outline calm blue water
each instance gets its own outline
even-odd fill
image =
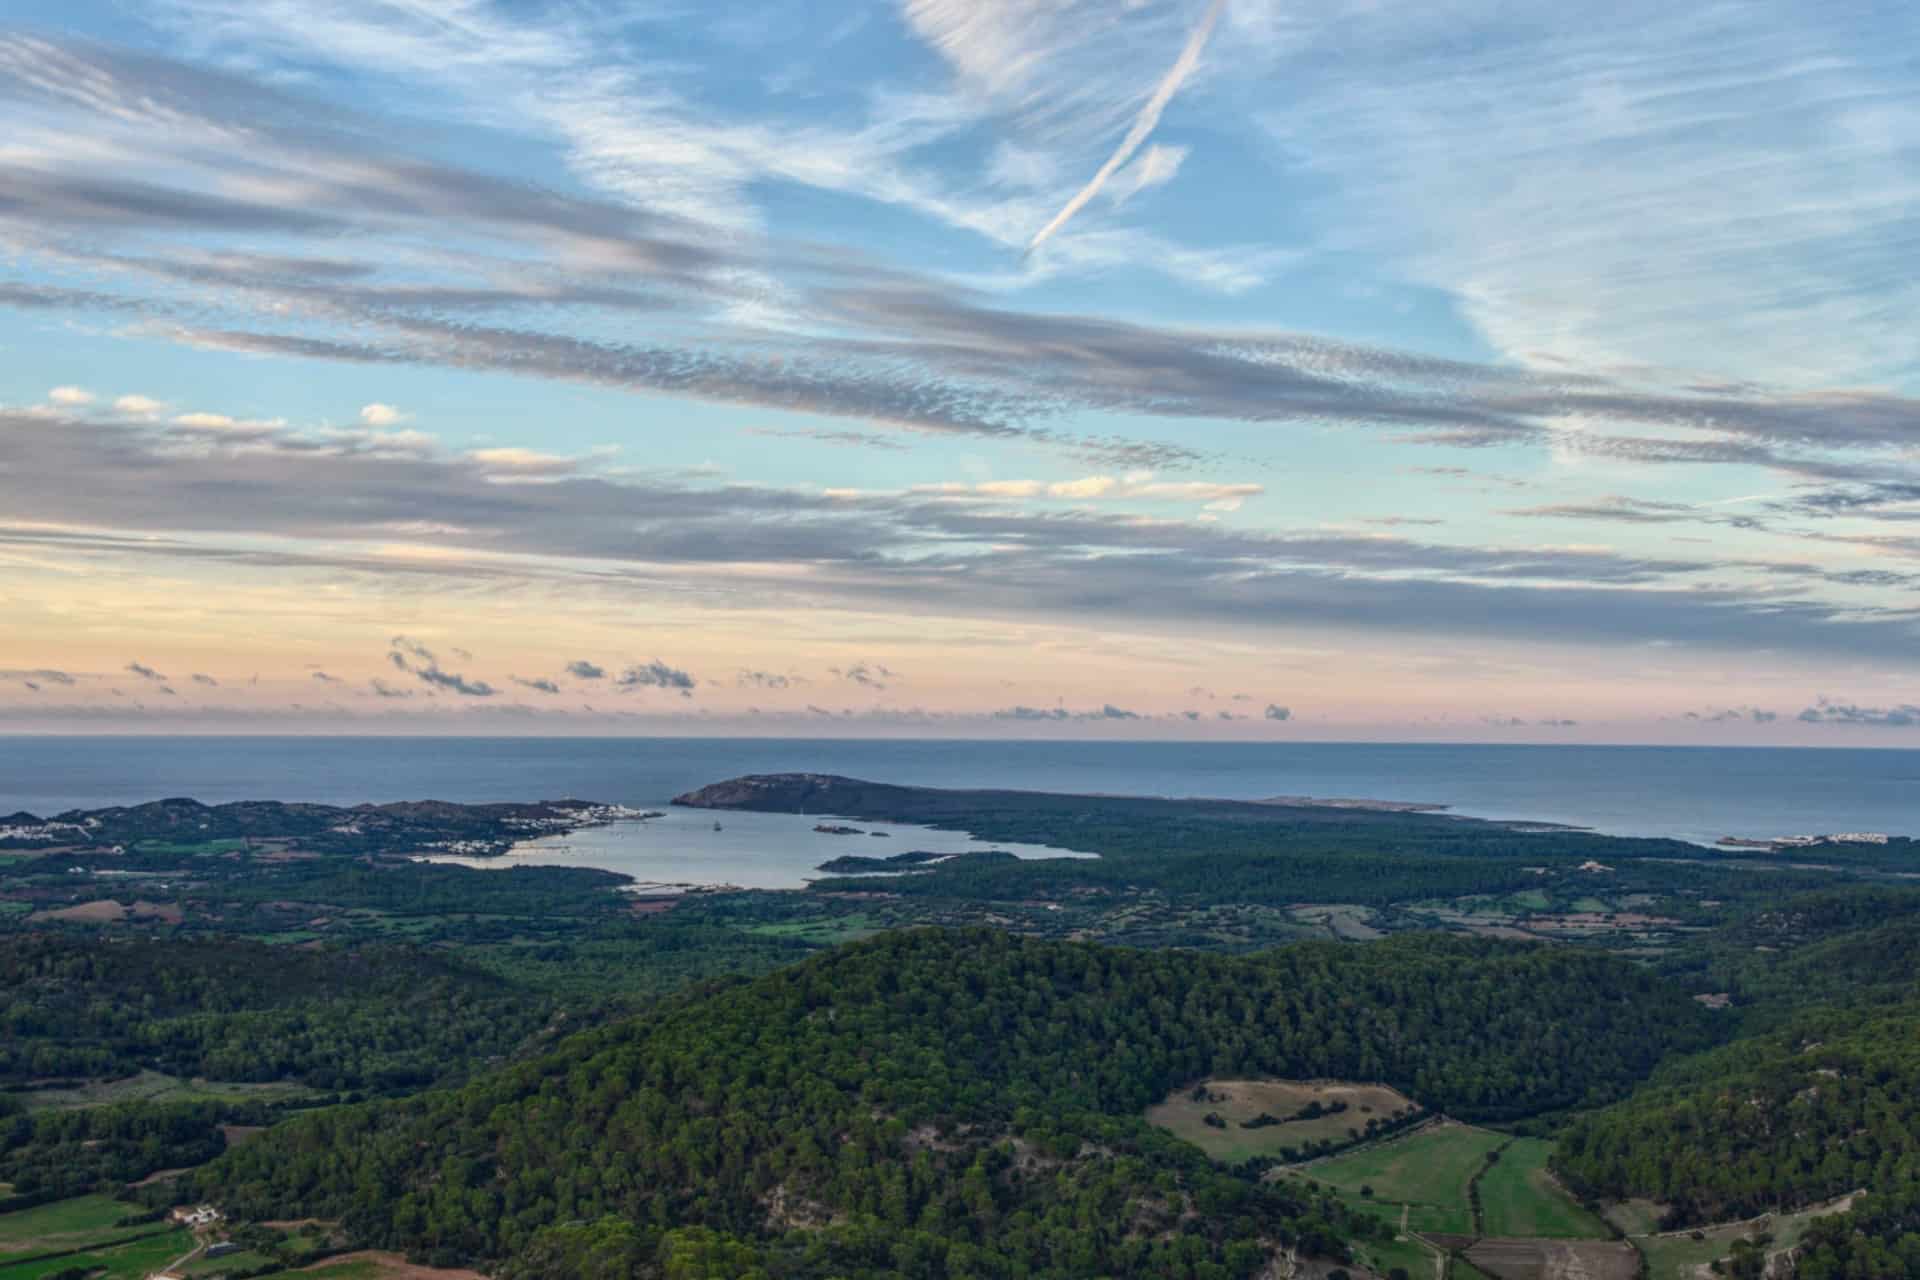
[[[495,871],[511,865],[585,866],[632,876],[637,890],[673,892],[695,885],[727,885],[767,889],[791,889],[823,877],[819,864],[844,854],[884,857],[909,850],[955,854],[993,850],[1029,857],[1094,856],[1042,845],[979,841],[962,832],[941,831],[916,825],[847,821],[863,832],[884,832],[885,840],[863,835],[832,835],[813,830],[821,816],[668,809],[661,818],[638,822],[622,822],[522,843],[506,858],[435,857],[431,859]]]
[[[1821,831],[1874,830],[1920,835],[1920,751],[1405,744],[1273,744],[800,740],[247,737],[0,737],[0,815],[22,808],[41,813],[180,795],[213,802],[244,798],[298,799],[336,803],[431,798],[470,802],[572,796],[656,807],[680,791],[742,773],[810,770],[909,784],[1248,798],[1295,794],[1445,803],[1461,814],[1565,822],[1612,832],[1711,840],[1725,834],[1762,836]]]

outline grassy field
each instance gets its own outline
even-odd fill
[[[119,1228],[114,1225],[121,1219],[141,1211],[139,1207],[101,1195],[91,1195],[45,1205],[0,1216],[0,1264],[19,1258],[117,1240],[154,1231],[157,1224]]]
[[[1441,1255],[1437,1251],[1411,1239],[1355,1242],[1356,1261],[1382,1276],[1388,1275],[1394,1267],[1404,1268],[1413,1280],[1436,1280]]]
[[[1335,1190],[1348,1205],[1398,1224],[1403,1204],[1408,1209],[1407,1224],[1415,1231],[1470,1234],[1474,1229],[1468,1191],[1470,1178],[1484,1165],[1486,1153],[1507,1141],[1502,1135],[1464,1125],[1447,1123],[1430,1126],[1408,1137],[1388,1140],[1287,1173],[1291,1176],[1307,1179]]]
[[[135,843],[134,848],[142,852],[195,856],[204,856],[237,851],[247,847],[247,841],[237,838],[218,838],[200,842],[174,842],[158,839],[142,840]]]
[[[832,946],[869,937],[880,931],[881,926],[862,915],[855,914],[822,919],[762,924],[749,926],[743,931],[764,936],[792,938],[824,946]]]
[[[1286,1148],[1296,1148],[1325,1139],[1338,1143],[1349,1141],[1348,1129],[1361,1130],[1369,1119],[1387,1120],[1396,1112],[1416,1104],[1390,1087],[1372,1085],[1276,1081],[1214,1080],[1178,1090],[1146,1112],[1148,1122],[1200,1147],[1213,1160],[1232,1164],[1257,1156],[1278,1156]],[[1316,1101],[1323,1107],[1344,1101],[1346,1108],[1341,1113],[1254,1128],[1242,1126],[1264,1113],[1286,1119]],[[1211,1113],[1225,1121],[1225,1128],[1206,1125],[1205,1118]],[[1195,1098],[1196,1089],[1204,1091],[1204,1098]]]
[[[1485,1234],[1492,1236],[1604,1239],[1610,1236],[1605,1224],[1578,1204],[1550,1178],[1546,1166],[1554,1144],[1543,1139],[1519,1138],[1501,1152],[1500,1159],[1486,1169],[1479,1182]]]
[[[117,1227],[122,1218],[141,1212],[141,1207],[100,1195],[89,1195],[0,1216],[0,1280],[38,1280],[77,1268],[92,1272],[88,1280],[140,1280],[193,1251],[199,1242],[191,1231],[162,1221]],[[273,1274],[312,1280],[473,1280],[473,1273],[415,1267],[394,1256],[362,1253],[343,1257],[336,1263],[319,1263],[306,1270],[296,1261],[280,1263],[288,1269]],[[202,1280],[259,1272],[275,1265],[274,1257],[242,1250],[217,1259],[197,1257],[178,1268],[182,1274]],[[308,1257],[326,1246],[325,1234],[287,1234],[281,1259]]]
[[[0,1280],[34,1280],[78,1267],[93,1271],[98,1280],[140,1280],[193,1248],[192,1233],[156,1221],[132,1226],[115,1226],[124,1217],[140,1212],[139,1207],[99,1195],[89,1195],[0,1216]]]
[[[1648,1235],[1655,1231],[1666,1211],[1666,1206],[1642,1198],[1608,1204],[1603,1210],[1604,1217],[1628,1236]]]
[[[1728,1255],[1733,1237],[1716,1238],[1713,1234],[1699,1242],[1683,1235],[1636,1238],[1633,1242],[1648,1260],[1648,1280],[1693,1280],[1697,1268]]]
[[[160,1233],[118,1243],[105,1242],[58,1256],[0,1266],[0,1280],[35,1280],[75,1268],[85,1268],[91,1272],[90,1280],[141,1280],[194,1248],[193,1235],[183,1228],[167,1229],[151,1223],[146,1230]]]
[[[185,1079],[153,1071],[143,1071],[136,1075],[116,1080],[92,1082],[74,1088],[24,1091],[11,1096],[32,1110],[76,1109],[132,1102],[170,1103],[221,1100],[281,1101],[310,1096],[314,1091],[304,1086],[290,1083],[236,1083]]]

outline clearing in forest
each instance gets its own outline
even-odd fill
[[[1267,1080],[1210,1080],[1181,1088],[1146,1112],[1148,1122],[1196,1145],[1217,1162],[1232,1164],[1256,1157],[1280,1158],[1285,1150],[1304,1150],[1322,1141],[1343,1145],[1352,1140],[1352,1134],[1364,1134],[1370,1120],[1382,1125],[1417,1108],[1412,1100],[1385,1085]]]
[[[1398,1229],[1404,1205],[1409,1228],[1420,1233],[1475,1234],[1469,1191],[1473,1176],[1486,1166],[1486,1154],[1509,1140],[1503,1135],[1457,1123],[1441,1121],[1403,1138],[1394,1138],[1294,1170],[1283,1171],[1284,1175],[1316,1183],[1335,1191],[1349,1207],[1377,1215]]]
[[[42,1280],[46,1276],[71,1271],[98,1280],[140,1280],[193,1248],[192,1233],[161,1222],[116,1226],[124,1218],[144,1212],[140,1206],[116,1201],[107,1196],[89,1195],[0,1216],[0,1280]]]
[[[120,1228],[114,1225],[122,1219],[141,1212],[140,1208],[102,1195],[89,1195],[0,1215],[0,1262],[153,1232],[152,1225]]]
[[[1538,1138],[1516,1138],[1500,1152],[1498,1160],[1488,1166],[1479,1181],[1484,1233],[1497,1237],[1543,1237],[1577,1239],[1605,1239],[1610,1234],[1605,1223],[1580,1205],[1551,1175],[1546,1166],[1554,1144]]]

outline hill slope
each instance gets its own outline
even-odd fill
[[[1140,1113],[1176,1085],[1209,1075],[1333,1076],[1385,1080],[1431,1106],[1485,1119],[1616,1099],[1667,1053],[1705,1043],[1706,1019],[1681,993],[1621,961],[1594,955],[1419,937],[1363,947],[1310,945],[1247,960],[1037,942],[986,931],[921,931],[883,936],[568,1042],[555,1052],[452,1091],[379,1106],[335,1110],[290,1124],[210,1167],[202,1189],[243,1215],[343,1217],[365,1242],[415,1248],[443,1260],[507,1260],[507,1274],[668,1274],[680,1250],[722,1260],[687,1274],[872,1275],[1252,1275],[1284,1244],[1333,1250],[1335,1208],[1209,1168],[1193,1149],[1153,1132]]]
[[[1641,1196],[1672,1205],[1677,1225],[1741,1218],[1830,1199],[1859,1188],[1920,1188],[1920,1004],[1863,1018],[1853,1010],[1826,1010],[1802,1016],[1782,1031],[1749,1038],[1671,1065],[1631,1099],[1574,1123],[1562,1137],[1556,1161],[1573,1182],[1591,1192],[1617,1198]]]

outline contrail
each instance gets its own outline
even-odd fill
[[[1030,255],[1077,214],[1127,162],[1155,129],[1166,107],[1196,67],[1213,29],[1226,6],[1226,0],[1214,0],[1190,35],[1178,58],[1157,86],[1117,148],[1087,184],[1032,239],[1025,252]]]

